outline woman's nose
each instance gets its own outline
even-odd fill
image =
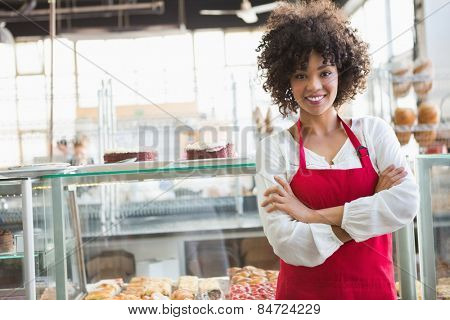
[[[315,76],[308,78],[307,87],[308,91],[312,91],[313,92],[318,90],[322,88],[322,84],[319,77]]]

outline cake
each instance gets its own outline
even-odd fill
[[[158,155],[156,151],[109,151],[111,152],[106,152],[103,157],[105,163],[113,163],[129,159],[136,158],[136,161],[149,161],[156,160]]]
[[[213,143],[209,144],[202,142],[197,142],[186,147],[187,159],[189,160],[200,159],[223,158],[232,158],[234,154],[233,153],[233,145],[229,143]]]
[[[14,245],[13,236],[12,232],[8,230],[0,229],[0,253],[5,253],[14,251]]]

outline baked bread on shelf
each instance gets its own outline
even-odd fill
[[[424,102],[419,106],[418,111],[418,125],[415,129],[414,133],[414,137],[421,147],[426,147],[431,145],[435,140],[437,136],[437,132],[435,127],[439,122],[439,112],[436,106],[432,105],[428,103]]]
[[[394,116],[394,124],[396,125],[395,130],[396,135],[401,145],[404,145],[408,143],[412,134],[411,130],[414,123],[415,123],[416,117],[414,110],[410,108],[399,108],[401,107],[395,109]]]
[[[420,78],[413,82],[413,86],[417,96],[421,98],[425,98],[428,93],[432,88],[432,64],[430,59],[419,59],[415,62],[415,66],[413,71],[415,78]]]
[[[412,73],[412,63],[403,61],[397,64],[399,65],[394,67],[391,73],[393,77],[393,93],[396,98],[403,97],[407,95],[412,85],[411,79]]]

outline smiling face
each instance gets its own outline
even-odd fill
[[[338,75],[336,66],[327,63],[325,64],[322,56],[313,50],[306,65],[295,71],[291,77],[290,82],[293,94],[296,101],[299,104],[301,111],[306,112],[311,115],[321,115],[330,110],[331,109],[336,98],[338,85]]]

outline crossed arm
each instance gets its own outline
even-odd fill
[[[294,194],[289,184],[278,176],[274,176],[274,180],[280,185],[268,188],[264,193],[265,199],[261,204],[262,207],[266,207],[267,214],[278,210],[289,215],[296,220],[305,223],[320,223],[330,225],[334,233],[340,241],[345,242],[352,240],[350,235],[344,230],[341,227],[344,211],[344,206],[340,206],[317,210],[310,209],[300,201]],[[381,173],[376,187],[375,192],[386,190],[402,182],[407,173],[403,167],[396,168],[393,164]]]

